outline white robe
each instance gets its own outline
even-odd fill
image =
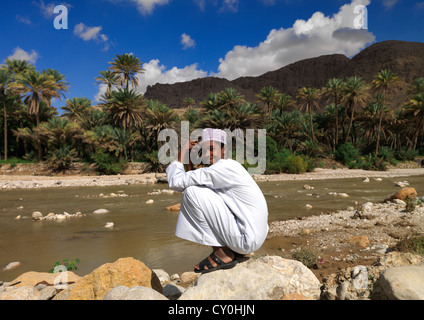
[[[227,246],[234,251],[243,254],[254,252],[261,247],[268,233],[268,209],[264,195],[256,183],[244,167],[236,161],[231,159],[222,159],[209,167],[186,172],[182,163],[175,161],[170,164],[166,170],[169,186],[172,190],[184,192],[176,228],[175,235],[183,239],[210,246]]]

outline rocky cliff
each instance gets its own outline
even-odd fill
[[[418,77],[424,77],[424,43],[400,41],[385,41],[371,45],[350,59],[342,54],[327,55],[303,60],[293,63],[282,68],[256,77],[241,77],[232,81],[220,78],[209,77],[197,79],[190,81],[172,84],[157,84],[148,87],[144,97],[148,99],[156,99],[173,108],[181,108],[183,99],[187,97],[193,97],[198,103],[204,100],[207,94],[220,91],[226,88],[231,87],[236,89],[245,96],[246,100],[252,102],[257,101],[255,96],[264,86],[273,86],[282,92],[295,96],[298,89],[304,86],[320,88],[326,84],[329,79],[334,77],[341,78],[357,75],[368,81],[372,80],[381,69],[390,69],[408,84]],[[405,91],[406,85],[402,85],[391,107],[398,108],[405,98]]]

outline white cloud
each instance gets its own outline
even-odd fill
[[[170,2],[172,0],[125,0],[132,2],[136,4],[138,9],[143,15],[147,15],[152,13],[155,7],[159,5],[164,5]],[[111,1],[115,1],[117,0],[113,0]]]
[[[31,25],[32,23],[30,19],[26,17],[20,15],[16,15],[16,17],[17,21],[18,21],[24,24]]]
[[[54,10],[55,6],[59,5],[63,5],[67,7],[68,11],[71,7],[72,9],[72,5],[63,2],[57,3],[52,2],[47,4],[43,1],[45,0],[40,0],[38,1],[34,0],[33,3],[35,5],[39,7],[44,17],[49,19],[56,15],[54,12]]]
[[[321,55],[338,53],[351,56],[357,53],[367,45],[375,40],[374,35],[366,30],[354,30],[354,21],[357,16],[354,12],[354,7],[361,4],[368,5],[370,1],[353,0],[350,4],[343,5],[337,14],[329,17],[320,12],[316,12],[307,20],[296,20],[291,28],[273,29],[265,40],[255,47],[237,45],[222,58],[219,61],[218,73],[213,75],[233,80],[241,76],[257,76],[269,71],[278,69],[296,61]]]
[[[167,71],[166,66],[160,64],[160,61],[157,59],[153,59],[143,65],[145,72],[137,75],[139,84],[137,91],[143,94],[146,92],[147,86],[157,84],[155,83],[168,84],[173,84],[173,83],[189,81],[194,79],[206,77],[209,74],[205,71],[199,70],[197,64],[192,64],[192,65],[181,68],[174,67],[168,70]],[[106,92],[107,86],[103,84],[99,85],[99,90],[95,98],[98,101],[100,101],[101,96]]]
[[[399,0],[383,0],[383,5],[387,10],[392,8],[398,1]]]
[[[239,1],[240,0],[223,0],[222,2],[221,11],[229,11],[236,12],[238,11]]]
[[[104,43],[105,45],[104,50],[108,50],[109,47],[108,38],[105,34],[100,33],[102,29],[102,26],[98,26],[90,27],[87,26],[82,22],[74,26],[74,34],[76,35],[85,41],[89,41],[92,40],[98,43]]]
[[[13,52],[14,53],[6,58],[11,60],[15,59],[16,60],[24,60],[34,65],[39,57],[39,54],[34,50],[33,49],[30,53],[24,50],[19,47],[16,47]]]
[[[181,36],[181,44],[183,45],[183,49],[185,49],[195,47],[195,41],[188,35],[184,33]]]

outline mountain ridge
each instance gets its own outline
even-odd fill
[[[204,100],[209,93],[215,93],[230,87],[236,89],[250,102],[256,102],[256,95],[264,86],[273,86],[283,93],[289,94],[295,97],[298,90],[303,87],[311,87],[320,88],[324,86],[330,78],[344,78],[355,75],[362,77],[366,81],[370,82],[381,69],[389,69],[397,74],[407,85],[419,77],[424,77],[424,43],[391,40],[376,43],[364,49],[350,59],[342,54],[330,54],[301,60],[285,66],[277,70],[267,72],[258,76],[248,76],[240,77],[231,81],[223,78],[212,77],[200,78],[189,81],[172,84],[156,84],[148,87],[144,95],[146,99],[156,99],[172,108],[182,108],[184,98],[191,97],[195,99],[197,107]],[[406,99],[406,85],[404,84],[398,93],[391,103],[396,110]]]

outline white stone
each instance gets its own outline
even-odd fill
[[[93,214],[102,214],[109,213],[109,210],[105,209],[98,209],[94,211],[93,210]]]

